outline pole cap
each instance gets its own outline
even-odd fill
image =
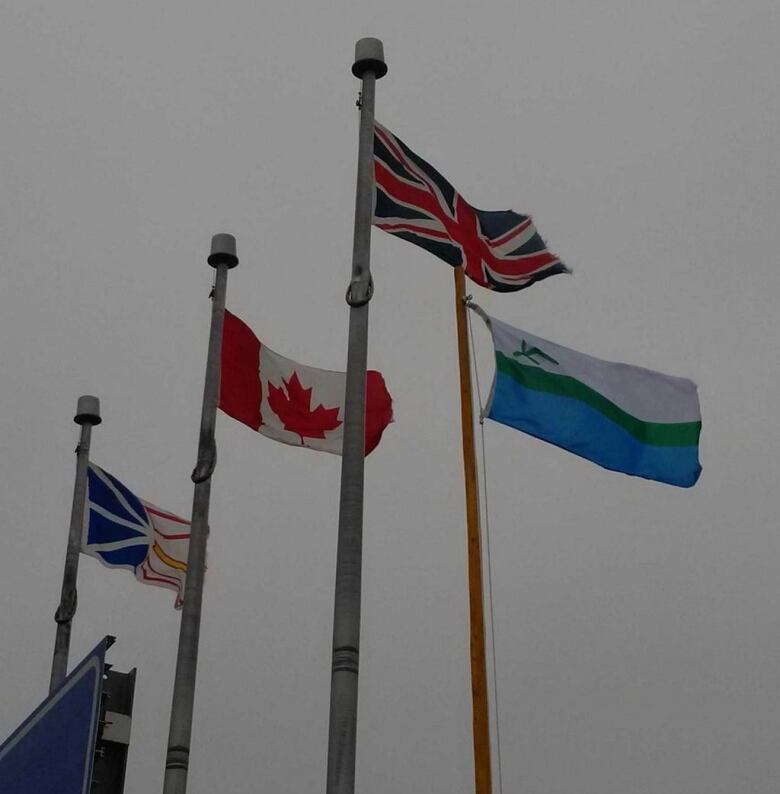
[[[383,45],[382,41],[376,38],[368,37],[357,41],[355,48],[355,61],[352,67],[352,72],[357,78],[362,79],[365,71],[373,71],[375,75],[376,79],[380,79],[387,73],[388,69],[384,59]]]
[[[225,233],[213,234],[211,245],[211,252],[207,260],[210,265],[215,268],[220,265],[227,265],[228,269],[231,269],[238,265],[239,261],[236,252],[236,240],[233,235]]]
[[[77,424],[82,425],[86,424],[93,425],[99,425],[102,421],[100,414],[100,406],[99,399],[94,396],[85,395],[78,398],[77,407],[77,412],[74,420]]]

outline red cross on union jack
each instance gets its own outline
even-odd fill
[[[567,272],[566,266],[548,250],[530,218],[511,211],[485,211],[474,208],[437,171],[380,124],[375,124],[374,149],[374,167],[376,194],[374,224],[383,230],[421,246],[453,266],[463,266],[467,276],[480,285],[498,291],[515,291],[556,273]]]

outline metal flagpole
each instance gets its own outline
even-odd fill
[[[368,304],[374,291],[370,271],[370,239],[373,214],[373,150],[375,81],[387,74],[382,42],[374,38],[362,38],[356,44],[353,74],[361,80],[359,144],[352,268],[352,276],[346,298],[350,308],[340,500],[334,610],[331,690],[327,777],[327,794],[352,794],[354,790],[360,624],[365,424],[365,387],[367,356]]]
[[[216,271],[212,302],[212,312],[202,410],[197,464],[192,474],[194,490],[191,530],[172,704],[163,794],[185,794],[188,770],[205,565],[211,479],[216,463],[215,426],[219,395],[221,346],[228,270],[238,265],[235,237],[228,234],[213,235],[211,251],[208,262]]]
[[[69,533],[60,602],[55,615],[57,629],[50,680],[50,694],[67,676],[67,669],[72,622],[77,607],[77,596],[76,585],[84,519],[87,482],[87,471],[92,427],[101,423],[99,401],[97,397],[84,395],[78,398],[76,415],[73,420],[81,426],[79,443],[76,449],[77,463]]]
[[[467,323],[467,309],[465,297],[465,279],[462,267],[454,267],[455,289],[455,304],[460,382],[462,437],[465,483],[468,563],[473,736],[475,784],[475,794],[491,794],[491,767],[486,667],[481,545],[479,515],[470,364],[469,359]]]

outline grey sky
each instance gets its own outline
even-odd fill
[[[688,492],[614,474],[499,425],[486,425],[504,791],[528,794],[739,794],[773,792],[780,778],[780,604],[777,475],[777,247],[780,6],[770,0],[621,2],[256,4],[43,2],[6,0],[0,26],[0,229],[5,265],[0,304],[2,554],[0,563],[0,733],[4,738],[46,693],[71,495],[77,427],[71,421],[79,393],[99,395],[105,421],[93,434],[93,458],[149,501],[186,515],[190,508],[209,312],[208,244],[214,231],[235,233],[242,265],[230,275],[227,305],[276,351],[306,364],[342,369],[346,356],[347,308],[357,138],[356,81],[349,73],[354,41],[365,34],[383,38],[390,72],[377,86],[377,118],[440,169],[474,206],[531,212],[550,245],[575,270],[512,296],[470,290],[485,309],[506,321],[585,352],[690,377],[699,384],[704,422],[701,482]],[[370,365],[383,371],[395,402],[395,421],[368,462],[357,786],[361,792],[469,792],[472,784],[463,515],[451,269],[421,250],[374,231]],[[221,416],[189,792],[316,791],[324,787],[339,463],[336,457],[283,447]],[[74,662],[108,632],[120,638],[109,658],[119,669],[140,669],[126,794],[160,790],[178,626],[172,595],[82,557],[72,651]],[[493,371],[488,334],[475,325],[483,395]]]

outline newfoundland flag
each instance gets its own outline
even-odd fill
[[[487,417],[546,441],[612,470],[682,487],[694,486],[701,472],[698,453],[701,419],[696,385],[688,379],[670,376],[631,365],[606,361],[566,348],[489,318],[495,350],[496,372],[486,412]]]
[[[287,444],[340,454],[343,446],[343,421],[346,373],[301,365],[274,352],[260,342],[249,327],[229,311],[225,311],[221,359],[221,382],[219,407],[225,413],[264,435]],[[378,444],[386,427],[392,420],[392,402],[381,373],[369,369],[366,376],[365,419],[365,454],[370,453]]]
[[[500,292],[516,291],[557,273],[570,272],[557,256],[551,253],[529,217],[510,210],[486,211],[473,208],[441,174],[389,131],[377,123],[374,135],[375,210],[373,224],[385,231],[422,247],[454,267],[462,266],[466,275],[479,285]]]
[[[108,567],[128,569],[140,582],[173,590],[176,594],[175,608],[182,607],[190,536],[190,522],[141,500],[116,478],[90,462],[87,475],[87,498],[81,552],[98,559]]]

